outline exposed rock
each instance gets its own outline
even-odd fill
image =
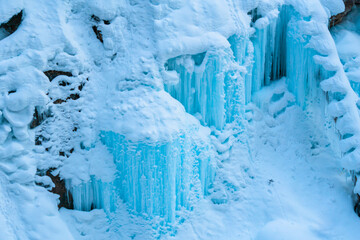
[[[55,176],[51,173],[56,169],[52,169],[54,168],[47,170],[46,175],[50,177],[52,181],[55,185],[56,186],[52,188],[50,192],[54,193],[59,195],[59,199],[60,201],[58,205],[58,208],[64,207],[68,209],[74,209],[73,203],[73,199],[72,194],[68,191],[67,190],[65,185],[65,181],[59,177],[59,174]]]
[[[101,21],[106,25],[110,25],[111,23],[111,21],[109,20],[105,20],[101,19],[97,16],[96,15],[92,15],[91,18],[92,21],[95,22],[95,25],[92,26],[92,28],[94,32],[95,33],[98,40],[102,43],[103,43],[103,36],[101,30],[98,29],[98,25],[99,25]]]
[[[83,91],[82,90],[85,85],[84,81],[83,83],[81,83],[78,87],[79,91]]]
[[[56,100],[52,103],[57,104],[61,104],[67,101],[62,99],[58,99]]]
[[[91,18],[93,20],[97,23],[101,22],[100,21],[100,18],[98,16],[94,15],[92,15]]]
[[[360,217],[360,196],[359,194],[355,194],[354,198],[355,198],[354,210],[356,214]]]
[[[20,11],[19,13],[15,15],[7,22],[0,25],[0,29],[2,29],[6,31],[9,35],[13,33],[17,30],[20,25],[22,21],[23,13],[23,11]]]
[[[345,11],[336,15],[331,17],[329,22],[329,26],[330,28],[342,22],[343,18],[351,11],[354,6],[360,4],[360,0],[344,0],[345,7]]]
[[[44,73],[48,78],[50,82],[58,76],[63,75],[70,77],[72,77],[73,76],[71,72],[67,72],[54,70],[47,70],[49,71],[45,71]]]
[[[65,102],[70,99],[75,100],[79,99],[80,97],[81,96],[77,93],[73,94],[72,94],[64,100],[62,99],[58,99],[52,103],[56,104],[61,104]]]
[[[60,83],[59,81],[59,86],[69,86],[70,84],[70,83],[65,81],[61,81]]]
[[[35,137],[35,145],[42,145],[43,142],[46,142],[50,140],[50,139],[43,137],[45,136],[39,135]]]
[[[51,112],[49,110],[42,112],[36,107],[33,115],[33,119],[30,124],[30,129],[32,129],[38,126],[47,118],[51,116]]]
[[[66,99],[68,100],[69,99],[76,100],[80,98],[80,95],[76,93],[77,94],[72,94]]]
[[[97,26],[93,25],[95,26],[92,26],[92,28],[94,32],[95,33],[98,40],[102,43],[103,43],[103,38],[102,34],[100,30],[98,30]]]

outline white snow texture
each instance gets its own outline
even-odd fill
[[[353,195],[360,194],[360,185],[350,179],[360,173],[360,12],[356,7],[344,22],[329,31],[329,18],[345,10],[343,0],[59,0],[0,0],[0,240],[82,239],[207,239],[254,239],[258,240],[281,239],[360,239],[360,219],[354,211]]]

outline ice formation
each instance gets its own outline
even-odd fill
[[[274,119],[295,103],[303,110],[313,114],[314,123],[325,128],[329,140],[343,167],[349,171],[360,171],[359,150],[360,124],[358,104],[359,85],[355,83],[358,69],[345,73],[333,40],[328,29],[328,23],[331,16],[344,11],[344,4],[340,0],[214,1],[157,0],[145,1],[110,1],[105,4],[98,0],[48,3],[42,0],[40,5],[47,8],[40,12],[35,1],[20,1],[8,3],[0,0],[0,111],[0,161],[1,181],[28,191],[28,198],[19,203],[40,199],[47,208],[37,215],[35,206],[25,214],[24,222],[28,223],[30,218],[41,215],[42,219],[32,225],[29,230],[23,227],[17,236],[11,225],[1,222],[10,216],[0,207],[0,227],[4,227],[9,239],[30,235],[29,239],[39,239],[49,236],[49,232],[42,233],[39,227],[49,218],[54,219],[45,224],[61,239],[72,239],[56,208],[57,199],[54,194],[46,192],[45,188],[58,194],[62,194],[76,211],[89,211],[101,208],[108,222],[116,225],[117,215],[124,207],[132,213],[150,221],[155,219],[165,226],[180,222],[185,213],[198,207],[202,199],[209,197],[215,205],[231,202],[230,192],[240,192],[241,185],[234,176],[225,176],[224,164],[235,154],[234,145],[247,147],[251,156],[247,132],[247,115],[257,107],[264,109],[263,104],[273,104],[267,110]],[[357,60],[346,59],[345,68],[351,69]],[[271,84],[271,94],[256,94]],[[60,186],[55,186],[50,177],[59,179]],[[340,56],[342,61],[349,56],[345,53]]]

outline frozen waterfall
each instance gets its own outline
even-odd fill
[[[328,103],[343,101],[348,90],[337,90],[326,83],[341,73],[336,62],[327,64],[324,59],[332,54],[331,49],[325,46],[315,47],[316,34],[327,38],[326,22],[317,25],[311,16],[303,17],[294,6],[282,6],[263,16],[257,9],[251,11],[252,31],[242,34],[235,34],[229,37],[227,47],[216,48],[211,47],[204,52],[180,55],[169,59],[164,63],[164,69],[170,76],[177,76],[176,81],[164,83],[164,90],[181,103],[186,112],[197,118],[203,127],[222,131],[229,123],[242,128],[246,104],[250,103],[254,94],[265,86],[284,77],[289,90],[294,94],[297,104],[305,109],[319,103],[323,109],[317,113],[321,119],[328,122],[329,118],[325,110]],[[92,176],[90,182],[75,186],[68,182],[68,187],[73,196],[75,209],[88,210],[95,208],[104,208],[107,212],[115,211],[117,199],[121,199],[133,210],[151,217],[158,216],[163,217],[168,222],[174,222],[178,210],[191,209],[195,201],[207,195],[216,174],[216,155],[211,144],[200,144],[191,137],[196,132],[189,128],[170,140],[161,140],[152,142],[127,140],[127,136],[113,131],[102,131],[100,135],[101,141],[111,153],[116,167],[116,179],[110,183],[103,183]],[[353,136],[352,129],[344,133],[339,125],[339,130],[342,136]],[[343,154],[347,155],[354,151],[353,147],[349,150],[345,147]]]

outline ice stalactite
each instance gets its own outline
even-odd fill
[[[276,9],[269,12],[266,16],[262,16],[256,8],[250,12],[254,31],[251,36],[231,37],[229,40],[237,62],[241,66],[246,66],[246,73],[243,78],[245,81],[245,102],[248,103],[251,101],[252,95],[263,87],[269,85],[271,81],[279,79],[286,75],[286,40],[287,26],[289,15],[287,15],[286,7],[282,7],[280,11]]]
[[[276,30],[276,19],[270,22],[266,21],[261,21],[265,18],[261,18],[257,14],[256,8],[252,14],[255,27],[255,32],[252,37],[252,41],[254,46],[254,62],[252,74],[252,81],[251,92],[253,93],[261,89],[262,87],[270,84],[271,71],[272,65],[272,60],[274,53],[275,42]]]
[[[165,65],[166,71],[176,71],[179,78],[177,84],[166,84],[165,89],[176,99],[182,103],[187,112],[199,118],[202,124],[212,129],[212,140],[213,146],[216,151],[214,158],[218,163],[225,160],[229,157],[233,143],[237,141],[235,136],[241,131],[246,101],[250,101],[251,94],[247,95],[245,94],[250,85],[246,87],[247,79],[251,79],[253,46],[248,36],[233,35],[228,39],[229,47],[218,49],[209,49],[207,52],[195,55],[184,55],[168,60]],[[199,160],[200,170],[200,178],[202,183],[210,180],[222,184],[227,181],[216,176],[206,173],[206,168],[207,161]],[[226,194],[219,197],[218,189],[211,189],[212,193],[211,198],[214,202],[224,204],[227,200]],[[209,185],[205,182],[204,186]]]
[[[190,138],[184,135],[170,142],[156,143],[149,144],[143,143],[134,143],[127,141],[125,137],[113,132],[102,132],[101,135],[102,142],[107,146],[113,155],[117,170],[117,179],[113,182],[115,194],[137,212],[145,214],[150,217],[155,216],[164,217],[165,221],[172,222],[175,220],[176,210],[185,209],[191,209],[193,200],[207,194],[207,191],[212,182],[213,174],[213,170],[210,164],[211,159],[208,146],[200,146],[192,142]]]
[[[310,19],[302,20],[302,17],[291,7],[287,7],[287,11],[292,20],[289,20],[286,41],[286,74],[289,90],[295,95],[297,103],[301,108],[306,108],[306,105],[319,98],[324,98],[325,96],[320,89],[320,82],[332,73],[324,70],[321,65],[317,64],[313,57],[318,54],[315,50],[308,46],[311,38],[311,35],[305,35],[301,33],[301,23],[310,21]]]
[[[323,124],[333,118],[333,121],[330,128],[340,135],[341,141],[334,141],[334,147],[339,150],[343,157],[342,161],[345,168],[350,170],[359,168],[355,157],[358,153],[357,138],[359,127],[355,124],[359,119],[355,95],[348,82],[336,52],[335,47],[327,27],[327,17],[318,17],[322,14],[317,15],[318,19],[311,15],[304,16],[298,11],[299,7],[290,0],[288,5],[282,6],[278,15],[274,12],[262,17],[254,10],[252,14],[255,32],[251,39],[254,47],[254,60],[251,85],[251,95],[263,86],[268,85],[271,80],[275,80],[285,76],[289,90],[294,94],[297,104],[304,109],[314,108],[315,104],[320,107],[316,112],[316,118],[321,120]]]
[[[104,148],[96,158],[92,153],[86,154],[82,162],[80,156],[72,154],[65,163],[66,167],[61,169],[61,173],[70,173],[65,178],[81,174],[83,167],[84,176],[74,181],[67,180],[67,187],[71,192],[75,209],[87,211],[96,208],[104,209],[109,214],[117,210],[121,200],[130,210],[148,218],[160,217],[164,223],[171,223],[175,222],[178,210],[191,210],[196,201],[206,196],[214,178],[213,155],[213,150],[210,144],[210,130],[202,127],[196,119],[185,112],[183,106],[172,98],[168,93],[147,87],[141,87],[131,90],[129,88],[133,82],[124,80],[118,87],[116,101],[125,103],[118,107],[116,111],[106,111],[114,121],[110,123],[108,118],[101,115],[101,120],[105,120],[100,125],[99,141],[95,146],[94,150]],[[90,172],[99,164],[91,165],[92,161],[97,159],[102,163],[105,153],[109,155],[108,159],[114,167],[114,178],[107,182]],[[71,173],[75,161],[80,169],[75,173]],[[126,85],[126,90],[122,90],[121,84]],[[90,164],[89,171],[85,166]]]
[[[305,22],[309,23],[310,17],[305,18],[298,13],[292,6],[285,5],[280,8],[278,14],[275,10],[267,16],[261,17],[255,10],[251,11],[254,24],[255,32],[251,39],[254,46],[254,59],[251,82],[251,94],[255,93],[263,87],[269,85],[271,81],[280,79],[286,76],[286,82],[290,90],[296,97],[297,104],[303,108],[306,108],[306,102],[310,102],[319,97],[320,93],[319,88],[321,80],[328,78],[333,73],[325,70],[313,58],[317,54],[316,50],[310,47],[309,43],[312,36],[303,33],[301,24]]]
[[[182,56],[168,60],[165,67],[169,71],[175,71],[179,74],[179,79],[178,83],[170,85],[170,84],[165,85],[165,90],[169,92],[172,96],[183,104],[187,112],[194,115],[198,115],[203,125],[210,126],[214,126],[219,129],[223,128],[225,124],[234,121],[241,112],[241,108],[244,104],[243,94],[244,90],[244,82],[242,79],[241,73],[246,71],[246,69],[241,69],[239,65],[235,63],[233,54],[230,48],[224,49],[210,50],[206,52],[195,55],[188,55]],[[247,52],[242,52],[244,57]],[[243,49],[237,49],[239,52]]]
[[[170,107],[148,111],[167,101],[176,104],[180,102],[186,111],[200,120],[201,124],[212,129],[218,136],[211,136],[221,138],[222,132],[228,127],[235,128],[239,126],[244,113],[245,104],[250,102],[253,94],[273,81],[285,77],[287,85],[301,107],[306,108],[314,99],[327,97],[319,89],[321,80],[329,78],[335,74],[331,66],[326,69],[316,60],[319,56],[316,49],[311,47],[312,35],[304,33],[301,24],[310,25],[312,17],[303,17],[290,6],[283,6],[280,10],[276,9],[262,16],[254,10],[253,14],[254,34],[233,35],[228,39],[229,45],[218,48],[209,48],[193,55],[186,54],[167,60],[163,72],[176,78],[176,82],[165,82],[164,88],[172,97],[156,99],[155,95],[162,91],[147,93],[142,85],[133,87],[137,80],[122,80],[126,90],[120,89],[116,96],[121,95],[124,91],[124,97],[116,100],[122,103],[116,111],[122,114],[119,118],[112,116],[107,119],[116,119],[116,124],[120,123],[116,129],[103,130],[100,135],[101,141],[111,153],[116,167],[115,181],[105,183],[93,177],[79,185],[68,181],[67,184],[73,196],[75,209],[87,211],[94,208],[102,208],[109,212],[115,211],[118,199],[122,200],[134,211],[151,217],[158,216],[163,217],[166,222],[174,222],[177,210],[192,208],[194,200],[206,195],[214,179],[214,169],[212,165],[214,159],[221,161],[228,157],[232,143],[238,140],[230,137],[237,131],[228,131],[224,141],[218,141],[227,147],[219,144],[218,149],[223,148],[226,154],[215,156],[211,145],[201,144],[190,136],[196,132],[189,129],[184,131],[176,129],[178,135],[165,140],[165,138],[148,141],[139,140],[133,141],[128,139],[128,135],[120,132],[129,128],[128,134],[141,131],[122,123],[130,121],[128,117],[135,121],[135,114],[144,120],[156,119],[156,132],[166,118],[152,115],[153,112],[168,113]],[[332,91],[328,91],[328,101],[342,101],[345,95],[340,90]],[[142,122],[137,125],[148,133],[152,131],[152,127]],[[343,139],[351,139],[353,134],[350,130],[343,133]],[[179,115],[184,109],[177,109],[173,114]],[[344,151],[350,153],[351,148]],[[274,115],[281,114],[279,110]],[[141,113],[143,108],[148,110]],[[337,117],[341,123],[341,116]],[[226,202],[221,198],[219,202]],[[209,138],[208,133],[204,139]],[[231,140],[227,145],[227,139]]]
[[[238,73],[240,73],[240,81],[243,81],[243,92],[239,94],[243,96],[245,104],[250,102],[251,100],[252,77],[254,46],[250,40],[249,36],[245,36],[233,35],[228,40],[231,46],[231,49],[234,55],[234,59],[239,66],[244,69]]]
[[[334,42],[328,30],[328,18],[320,14],[316,15],[303,16],[297,11],[299,7],[293,4],[287,8],[289,16],[289,21],[286,42],[286,74],[289,90],[294,93],[297,102],[302,108],[307,109],[317,103],[321,109],[317,110],[322,119],[322,124],[326,126],[325,121],[332,119],[332,123],[328,130],[336,131],[336,137],[334,133],[328,137],[336,153],[338,153],[342,166],[346,169],[352,172],[359,171],[360,167],[359,159],[360,151],[359,145],[360,125],[359,111],[357,106],[358,98],[356,94],[351,87],[338,56]],[[356,186],[354,192],[357,193],[359,188]]]
[[[91,176],[90,180],[77,185],[72,184],[70,180],[66,180],[65,183],[66,189],[71,193],[73,204],[74,209],[84,211],[89,211],[93,209],[103,209],[108,212],[114,211],[115,208],[114,203],[114,194],[113,187],[111,183],[103,182],[100,180],[95,178],[95,176]],[[68,197],[70,196],[68,193]]]

